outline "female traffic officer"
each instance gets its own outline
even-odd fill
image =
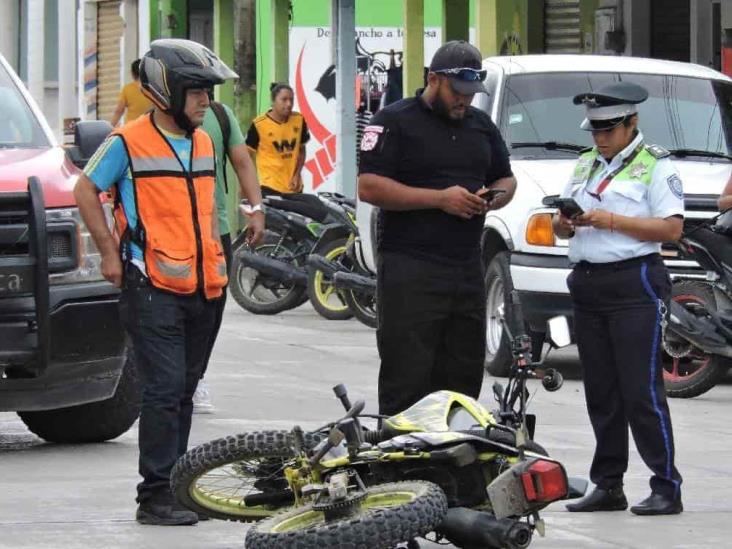
[[[628,506],[623,490],[623,476],[628,466],[628,425],[641,456],[653,474],[650,480],[651,495],[630,510],[637,515],[677,514],[682,511],[680,489],[681,477],[675,467],[672,427],[662,378],[661,337],[671,285],[667,271],[659,254],[662,242],[677,240],[682,232],[684,206],[681,181],[665,150],[660,147],[646,144],[638,127],[637,105],[648,97],[648,92],[638,85],[620,82],[574,97],[574,104],[585,104],[587,115],[580,128],[591,131],[596,147],[581,156],[563,196],[573,198],[585,212],[572,220],[559,213],[554,218],[554,229],[560,237],[569,238],[569,257],[574,267],[567,281],[574,307],[576,337],[583,370],[587,407],[596,438],[596,447],[590,475],[596,489],[578,502],[566,507],[575,512],[623,510]]]

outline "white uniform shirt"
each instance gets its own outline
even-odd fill
[[[657,159],[649,186],[640,181],[613,178],[598,199],[593,196],[603,179],[621,166],[625,158],[632,154],[644,138],[639,131],[637,137],[608,163],[600,154],[597,158],[599,165],[586,184],[573,179],[566,186],[561,196],[574,198],[586,213],[594,209],[600,209],[624,216],[651,218],[666,218],[676,215],[683,216],[684,210],[682,185],[676,168],[668,157]],[[575,228],[575,236],[569,240],[569,258],[572,263],[583,261],[602,263],[620,261],[660,252],[661,243],[642,241],[617,231],[603,230],[588,226]]]

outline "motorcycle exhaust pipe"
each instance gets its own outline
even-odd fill
[[[345,268],[338,263],[327,259],[321,255],[315,254],[310,254],[307,259],[307,265],[315,270],[323,272],[326,277],[330,278],[337,272],[341,271]]]
[[[294,283],[303,286],[307,284],[307,274],[303,269],[285,262],[258,254],[247,250],[240,250],[236,252],[237,256],[243,265],[255,269],[261,274],[286,283]]]
[[[345,289],[369,296],[374,296],[376,291],[376,282],[375,278],[354,273],[341,271],[334,274],[333,279],[334,286],[339,289]]]
[[[532,529],[527,523],[512,519],[497,519],[492,514],[463,507],[449,508],[446,516],[436,530],[443,535],[452,543],[458,547],[467,548],[485,547],[523,549],[529,546],[532,538]]]

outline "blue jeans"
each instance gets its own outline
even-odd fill
[[[138,494],[137,501],[142,502],[169,490],[170,472],[178,457],[186,451],[191,424],[192,398],[206,360],[208,347],[216,319],[217,300],[207,301],[200,292],[190,296],[175,295],[156,288],[131,264],[126,270],[125,283],[120,300],[120,312],[123,324],[132,340],[135,356],[142,381],[142,404],[139,425],[139,472],[144,480],[137,486]]]

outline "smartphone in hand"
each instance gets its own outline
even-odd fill
[[[502,189],[494,189],[482,188],[477,191],[476,195],[482,198],[488,202],[490,202],[500,195],[505,193],[506,191]]]
[[[553,207],[557,207],[562,214],[564,216],[570,219],[573,219],[585,213],[583,209],[579,205],[573,198],[556,198],[553,202]]]

